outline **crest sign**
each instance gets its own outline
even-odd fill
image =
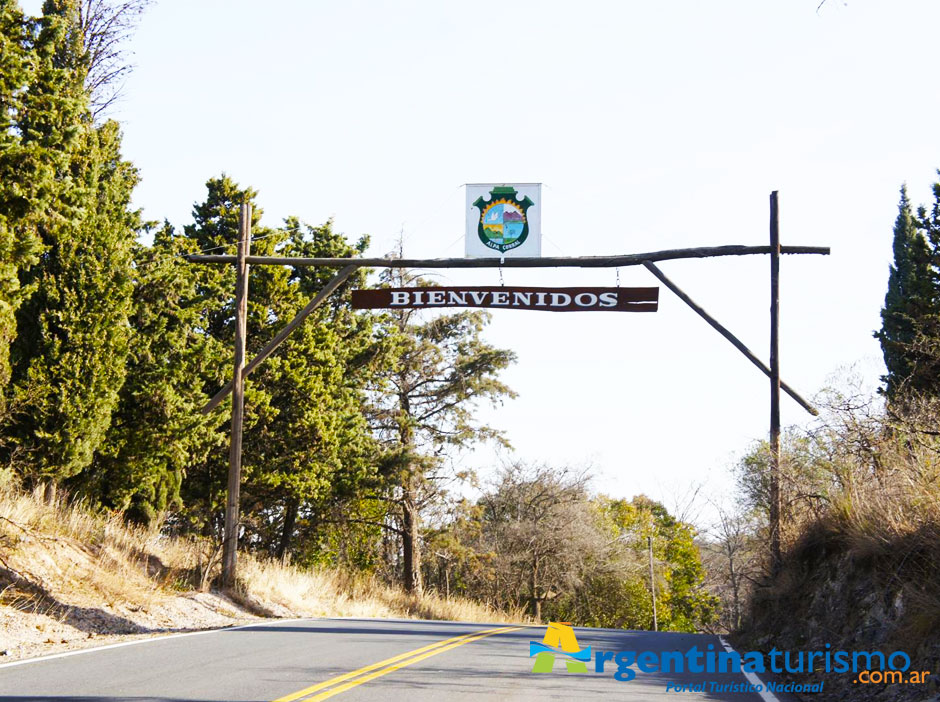
[[[465,255],[469,258],[498,257],[537,257],[541,255],[540,237],[541,213],[541,184],[535,183],[520,184],[467,184],[466,189],[466,236]]]

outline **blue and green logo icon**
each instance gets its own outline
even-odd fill
[[[568,673],[588,673],[586,662],[591,659],[591,647],[582,650],[579,646],[576,637],[570,624],[562,622],[551,622],[548,626],[542,642],[530,641],[530,657],[535,655],[535,661],[532,673],[543,673],[552,672],[557,655],[569,659],[565,661]]]

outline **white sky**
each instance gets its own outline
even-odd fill
[[[370,233],[376,256],[389,251],[402,228],[408,257],[462,256],[463,182],[543,182],[543,255],[630,253],[676,247],[767,242],[769,191],[780,190],[782,243],[832,246],[832,257],[786,257],[782,264],[782,376],[799,391],[810,397],[841,367],[860,361],[873,378],[884,370],[873,338],[885,289],[899,185],[906,180],[915,203],[926,202],[940,159],[940,92],[936,84],[936,29],[940,24],[940,4],[933,0],[830,0],[816,13],[817,0],[557,2],[291,2],[232,0],[155,0],[133,43],[136,70],[114,115],[124,123],[124,150],[143,175],[135,200],[148,217],[186,224],[193,203],[204,199],[204,180],[223,171],[258,190],[269,225],[292,213],[314,224],[331,217],[349,237]],[[729,490],[732,459],[768,431],[768,381],[677,298],[664,289],[658,314],[497,312],[486,338],[516,351],[521,361],[504,377],[520,397],[480,416],[508,432],[519,458],[594,465],[602,475],[595,487],[621,497],[643,492],[666,501],[703,478],[713,496]],[[663,271],[765,359],[768,347],[768,259],[750,257],[662,263]],[[615,271],[505,271],[506,285],[615,284]],[[498,272],[443,272],[447,282],[495,284]],[[621,285],[656,284],[643,269],[621,269]],[[803,422],[807,415],[784,395],[783,423]],[[496,452],[484,447],[465,459],[473,466],[493,464]]]

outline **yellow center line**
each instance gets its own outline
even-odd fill
[[[520,630],[527,627],[518,626],[503,628],[499,630],[479,633],[469,638],[446,645],[391,665],[349,682],[309,698],[304,702],[320,702],[366,682],[393,672],[401,668],[406,667],[425,659],[443,652],[471,642],[501,633]]]
[[[293,702],[314,693],[347,681],[345,685],[322,693],[304,702],[312,702],[327,698],[375,678],[455,647],[483,638],[501,633],[519,630],[526,627],[517,626],[513,627],[501,627],[474,632],[443,640],[387,659],[335,677],[277,699],[272,702]],[[360,676],[366,676],[356,680],[351,680]],[[377,671],[367,676],[372,671]]]

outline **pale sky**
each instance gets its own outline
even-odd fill
[[[223,172],[258,189],[268,225],[292,213],[314,224],[334,216],[337,229],[352,237],[372,235],[371,255],[388,252],[403,229],[407,257],[462,256],[464,182],[543,182],[543,255],[624,254],[677,247],[767,243],[769,192],[780,190],[782,243],[832,246],[832,257],[785,257],[782,263],[782,378],[809,398],[843,367],[859,362],[873,380],[884,370],[875,339],[887,278],[899,186],[907,181],[914,203],[927,202],[940,160],[940,94],[936,82],[936,29],[940,24],[940,4],[933,0],[830,0],[817,12],[818,0],[620,2],[318,2],[155,0],[132,43],[137,67],[114,114],[124,124],[124,151],[143,176],[134,200],[149,217],[184,225],[208,178]],[[700,479],[716,497],[731,489],[730,466],[753,440],[767,436],[769,384],[763,375],[665,288],[658,314],[496,312],[486,338],[519,353],[519,363],[504,376],[520,397],[480,416],[508,432],[518,458],[594,466],[601,475],[594,487],[620,497],[643,493],[667,501]],[[757,257],[664,262],[660,268],[767,361],[768,352],[769,260]],[[614,285],[614,270],[504,271],[506,285]],[[497,271],[443,271],[442,282],[497,284]],[[619,276],[624,286],[657,284],[645,270],[625,267]],[[784,395],[783,423],[803,423],[809,415]],[[467,465],[492,465],[497,453],[485,446],[466,458]]]

